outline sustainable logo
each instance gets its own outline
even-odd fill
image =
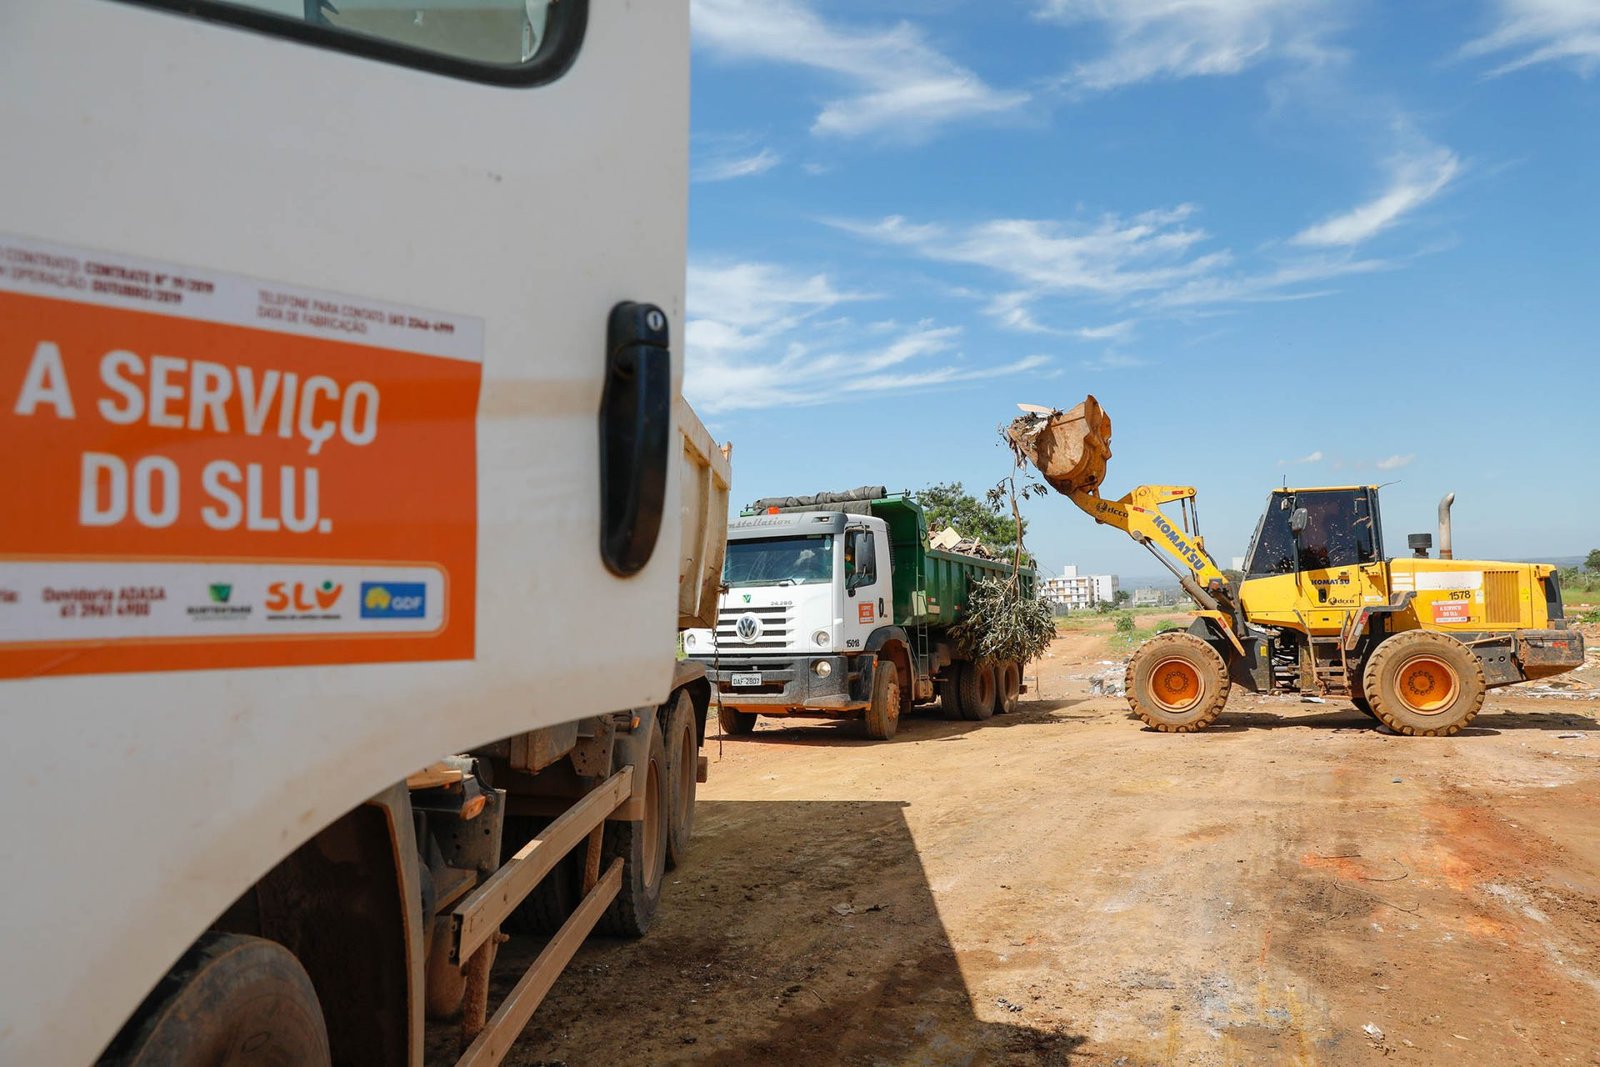
[[[404,582],[363,582],[360,591],[360,614],[363,619],[390,619],[423,618],[426,613],[426,587],[424,583]]]
[[[218,604],[227,604],[230,600],[233,587],[231,584],[211,584],[207,587],[211,602]]]

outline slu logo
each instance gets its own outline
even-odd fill
[[[337,603],[342,592],[342,584],[325,581],[319,585],[309,587],[303,583],[292,583],[277,582],[269,585],[265,606],[269,612],[284,612],[292,610],[299,613],[330,609]]]
[[[396,582],[363,582],[361,586],[360,613],[362,618],[396,619],[411,618],[424,618],[426,610],[426,586],[422,583]]]
[[[208,589],[209,596],[212,603],[227,604],[230,599],[233,586],[229,584],[209,584]]]

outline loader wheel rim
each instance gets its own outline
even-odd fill
[[[1459,678],[1454,668],[1442,659],[1429,655],[1419,655],[1403,663],[1398,672],[1396,690],[1401,701],[1408,710],[1421,715],[1441,714],[1451,706],[1460,688]]]
[[[1171,713],[1184,712],[1192,709],[1200,702],[1204,689],[1198,669],[1187,660],[1179,657],[1170,657],[1158,662],[1150,673],[1150,693],[1156,704],[1163,710]]]

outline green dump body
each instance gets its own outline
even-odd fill
[[[991,560],[929,548],[928,524],[923,509],[910,495],[892,494],[870,501],[870,514],[887,522],[891,547],[894,598],[893,619],[896,625],[947,628],[958,623],[966,602],[969,583],[979,577],[1010,577],[1013,564],[1002,560]],[[1023,596],[1035,596],[1036,571],[1025,567],[1019,574]]]

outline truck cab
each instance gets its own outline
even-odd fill
[[[800,513],[743,517],[729,524],[724,580],[727,587],[715,629],[689,630],[684,637],[685,653],[725,674],[723,703],[741,711],[761,710],[770,714],[803,708],[812,713],[862,711],[870,701],[873,657],[859,654],[879,646],[873,635],[890,623],[889,610],[894,601],[888,526],[882,519],[839,512],[807,511]]]

